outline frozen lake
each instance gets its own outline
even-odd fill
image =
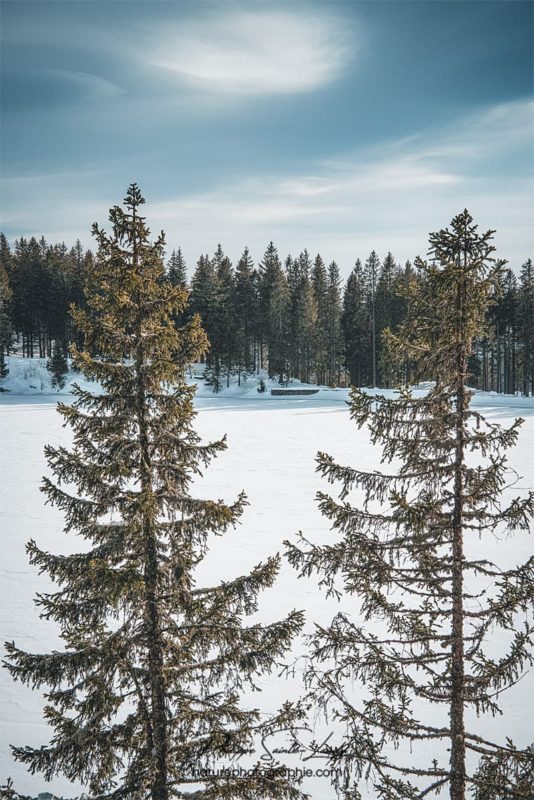
[[[200,576],[207,582],[225,580],[248,571],[263,558],[282,549],[282,542],[301,530],[310,538],[325,540],[329,537],[328,524],[317,511],[314,497],[317,489],[327,487],[315,473],[315,456],[318,450],[329,452],[342,463],[376,468],[380,454],[370,445],[365,432],[358,432],[350,421],[344,393],[304,398],[198,397],[196,428],[205,440],[228,434],[228,450],[214,461],[196,488],[201,496],[230,501],[244,488],[250,502],[237,529],[213,541]],[[68,553],[80,548],[80,541],[62,533],[62,514],[45,504],[38,485],[46,469],[43,448],[46,443],[68,445],[71,432],[62,428],[53,396],[18,396],[0,395],[0,441],[3,447],[0,468],[0,500],[3,555],[0,573],[2,600],[0,631],[2,640],[14,640],[21,648],[40,653],[62,646],[52,623],[40,621],[32,600],[36,593],[51,589],[49,581],[28,564],[24,543],[31,538],[48,551]],[[9,744],[40,746],[47,741],[48,731],[41,718],[42,695],[13,683],[6,670],[0,670],[0,780],[12,776],[18,791],[33,794],[46,790],[72,797],[80,790],[59,777],[49,786],[38,776],[31,776],[10,758]],[[293,607],[306,610],[309,631],[314,622],[327,623],[340,606],[333,601],[325,601],[314,580],[299,580],[289,565],[284,565],[276,586],[260,598],[260,618],[276,620]],[[525,417],[518,446],[510,453],[510,463],[523,477],[520,487],[534,486],[534,399],[478,395],[475,403],[491,419],[505,424],[520,415]],[[534,677],[532,671],[502,699],[505,717],[481,722],[479,731],[503,741],[506,734],[523,746],[534,740]],[[253,695],[249,702],[269,712],[286,698],[294,699],[301,690],[298,674],[292,682],[276,675],[261,681],[263,693]],[[498,539],[488,544],[488,558],[501,553],[519,563],[532,553],[534,538],[523,534],[503,545]],[[315,777],[304,784],[314,800],[329,800],[335,796],[326,777]],[[349,598],[342,607],[350,611],[355,602]]]

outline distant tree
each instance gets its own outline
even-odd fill
[[[256,609],[258,593],[274,583],[280,560],[272,557],[241,577],[204,587],[197,584],[197,569],[206,554],[209,534],[222,534],[238,520],[246,501],[241,494],[233,505],[191,497],[191,483],[216,454],[225,449],[224,440],[202,445],[192,426],[194,388],[185,383],[184,370],[208,344],[197,316],[178,331],[170,318],[184,309],[187,293],[163,280],[163,234],[152,244],[140,207],[144,201],[135,183],[127,191],[124,208],[111,208],[112,235],[94,225],[99,248],[88,282],[88,310],[75,312],[75,320],[84,333],[84,350],[73,349],[73,356],[86,377],[98,380],[103,391],[94,393],[76,387],[74,402],[57,407],[74,434],[73,449],[46,447],[47,460],[58,482],[46,478],[42,488],[48,499],[65,513],[67,532],[77,531],[90,546],[81,552],[59,557],[28,543],[29,560],[61,586],[57,592],[40,595],[37,601],[45,617],[57,622],[66,648],[52,653],[29,654],[8,642],[8,669],[14,678],[34,687],[48,686],[45,717],[55,731],[51,743],[42,747],[14,747],[15,758],[50,781],[56,773],[81,782],[92,796],[101,800],[272,798],[296,798],[301,795],[283,772],[258,770],[235,776],[210,768],[250,749],[254,736],[292,724],[295,715],[289,704],[265,723],[257,711],[240,707],[240,690],[274,668],[302,624],[302,614],[294,612],[274,624],[244,623]]]
[[[242,371],[252,372],[255,366],[254,347],[257,324],[257,302],[254,267],[248,248],[245,249],[236,267],[235,278],[235,291],[234,295],[235,307],[235,334],[236,340],[234,348],[237,362],[239,384]]]
[[[311,272],[311,279],[313,294],[316,310],[316,321],[313,346],[313,365],[317,382],[321,384],[326,383],[328,371],[328,278],[326,268],[321,256],[317,253]]]
[[[185,262],[180,248],[177,250],[173,250],[167,265],[167,275],[168,279],[173,286],[178,286],[182,288],[187,288],[187,271]]]
[[[317,304],[315,299],[311,277],[311,261],[307,250],[304,250],[295,261],[288,261],[286,270],[290,301],[290,362],[291,374],[304,382],[308,382],[314,370],[315,338],[315,333],[317,321]]]
[[[275,276],[270,292],[269,304],[268,331],[269,373],[270,377],[278,376],[279,382],[283,383],[289,376],[289,339],[291,327],[289,314],[290,304],[289,289],[284,271],[280,268]]]
[[[349,374],[351,384],[355,386],[363,386],[369,383],[371,375],[371,358],[370,323],[365,278],[363,269],[360,259],[357,259],[354,267],[348,278],[343,295],[343,305],[341,322],[344,341],[344,361],[345,367]]]
[[[208,255],[200,255],[191,282],[190,305],[192,314],[196,314],[200,317],[203,328],[207,335],[210,347],[213,339],[216,328],[216,321],[217,285],[214,267]],[[199,356],[204,359],[204,353]]]
[[[534,395],[534,270],[532,260],[528,259],[522,266],[520,276],[519,303],[519,343],[521,362],[521,385],[523,396]]]
[[[0,379],[5,378],[9,371],[4,357],[9,353],[13,339],[13,335],[10,308],[12,293],[9,283],[8,274],[1,260],[0,263]]]
[[[279,258],[277,249],[271,240],[267,247],[262,260],[259,265],[257,280],[259,325],[259,366],[263,369],[265,358],[265,351],[268,350],[268,342],[270,337],[271,297],[275,287],[279,282],[279,277],[281,269],[281,263]]]
[[[378,375],[377,369],[378,363],[378,348],[377,327],[376,310],[377,300],[376,296],[380,267],[380,261],[374,249],[370,254],[365,264],[364,272],[365,278],[367,299],[371,329],[371,385],[376,388]]]
[[[398,322],[396,288],[396,281],[398,269],[392,253],[388,252],[380,267],[376,287],[376,315],[377,359],[377,379],[380,386],[388,388],[392,385],[393,377],[393,367],[390,363],[387,350],[382,337],[383,331],[388,328],[393,329]]]
[[[391,474],[338,465],[330,455],[318,454],[318,471],[331,482],[340,483],[340,501],[319,492],[319,507],[339,536],[332,544],[316,545],[301,537],[300,543],[287,545],[290,560],[304,576],[316,572],[328,592],[345,591],[352,607],[359,598],[363,622],[354,621],[348,612],[340,611],[329,626],[319,625],[312,635],[307,679],[312,703],[342,726],[341,742],[332,742],[327,754],[343,776],[336,787],[347,800],[362,797],[363,784],[370,781],[374,798],[403,800],[434,796],[447,785],[451,800],[465,800],[467,788],[484,791],[480,798],[528,798],[532,795],[504,791],[493,766],[505,759],[520,772],[532,763],[532,750],[516,747],[510,740],[494,743],[466,722],[466,712],[498,714],[500,694],[516,682],[533,660],[534,557],[508,570],[490,561],[485,543],[498,532],[528,531],[534,512],[534,492],[506,501],[502,493],[515,473],[508,468],[505,453],[517,440],[521,419],[507,429],[487,420],[471,407],[472,393],[466,388],[467,360],[484,320],[501,265],[493,263],[492,230],[480,235],[467,210],[453,219],[450,228],[430,235],[432,263],[418,262],[425,279],[413,283],[406,319],[397,334],[388,337],[393,354],[402,361],[407,357],[416,365],[415,379],[432,371],[437,383],[421,398],[404,389],[394,398],[352,390],[350,415],[359,427],[368,426],[372,442],[382,444],[382,461],[397,465]],[[489,654],[488,639],[509,642],[500,658]],[[353,489],[363,492],[363,503],[356,508],[346,500]],[[466,755],[485,757],[485,765],[473,770]],[[431,712],[421,721],[421,705],[426,703]],[[370,626],[376,619],[380,634]]]
[[[335,261],[332,261],[328,267],[325,316],[326,324],[326,347],[327,381],[330,386],[339,382],[342,355],[341,304],[340,278],[339,269]]]
[[[235,349],[238,322],[236,313],[235,290],[235,279],[231,260],[224,254],[220,243],[212,261],[213,265],[215,282],[215,300],[213,322],[214,327],[209,362],[211,369],[213,387],[215,392],[219,391],[221,380],[221,373],[225,370],[227,387],[230,383],[230,377],[236,354]]]
[[[52,386],[60,389],[64,388],[68,371],[68,363],[61,342],[55,341],[52,352],[52,356],[47,363],[47,368],[52,377]]]

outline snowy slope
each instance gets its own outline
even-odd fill
[[[314,458],[319,449],[333,454],[339,461],[370,468],[378,467],[379,455],[371,446],[365,433],[356,431],[349,419],[345,390],[295,398],[266,398],[253,388],[197,398],[197,429],[206,440],[228,434],[228,449],[210,467],[196,489],[202,496],[230,500],[243,488],[251,501],[237,530],[214,540],[202,570],[202,581],[224,580],[248,570],[263,557],[282,549],[282,541],[301,529],[308,537],[323,541],[329,538],[328,526],[315,507],[314,495],[318,488],[326,488],[315,474]],[[0,465],[0,499],[3,558],[0,572],[2,601],[0,635],[35,653],[62,647],[52,624],[40,621],[32,600],[36,592],[50,590],[48,579],[29,566],[24,547],[29,537],[53,552],[72,552],[82,546],[79,540],[62,534],[62,516],[57,510],[44,505],[38,486],[46,468],[43,451],[45,443],[69,444],[70,432],[62,428],[53,396],[17,396],[12,392],[0,395],[0,438],[3,455]],[[6,671],[0,669],[0,782],[11,775],[20,791],[35,794],[47,790],[70,797],[80,791],[59,777],[49,787],[39,776],[28,776],[24,768],[11,762],[9,743],[40,745],[49,737],[41,718],[41,695],[12,682]],[[277,586],[263,595],[259,617],[268,621],[281,617],[291,607],[306,609],[309,631],[314,622],[327,623],[339,607],[333,600],[325,600],[314,580],[298,580],[290,567],[284,566]],[[531,453],[534,447],[534,399],[480,395],[474,401],[492,419],[507,423],[517,414],[525,417],[518,447],[510,454],[511,463],[524,478],[522,486],[534,485]],[[505,718],[482,722],[482,732],[499,737],[511,735],[518,745],[533,741],[534,678],[531,672],[503,700]],[[278,675],[261,680],[262,694],[255,693],[249,701],[268,712],[288,697],[295,698],[300,690],[299,672],[291,682]],[[505,543],[497,539],[486,542],[486,555],[511,564],[527,558],[533,550],[533,537],[523,535]],[[317,774],[304,783],[314,800],[331,800],[333,793],[328,779]],[[299,765],[317,771],[326,765],[315,760]],[[342,607],[351,613],[358,609],[353,599]],[[298,757],[283,762],[298,768]],[[294,655],[304,649],[300,642]]]

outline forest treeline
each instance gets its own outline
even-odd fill
[[[284,383],[292,379],[323,384],[390,387],[399,381],[410,381],[410,364],[405,364],[402,374],[389,360],[384,342],[383,331],[396,329],[406,318],[406,296],[410,283],[423,280],[420,270],[409,261],[400,266],[390,251],[382,260],[373,249],[366,260],[357,259],[347,280],[343,285],[336,261],[327,264],[319,254],[312,258],[306,249],[297,257],[281,258],[272,241],[256,266],[246,248],[235,266],[219,245],[213,256],[201,255],[190,279],[181,250],[174,250],[168,260],[165,277],[172,285],[189,288],[189,307],[176,321],[177,326],[198,312],[211,344],[206,360],[206,374],[215,391],[232,379],[266,369],[271,377]],[[61,369],[69,345],[77,341],[69,312],[70,305],[84,306],[84,274],[92,267],[94,256],[78,242],[70,249],[64,244],[49,244],[42,238],[19,238],[11,249],[3,233],[0,237],[0,377],[6,373],[4,356],[15,346],[23,356],[48,358]],[[518,274],[507,268],[487,314],[484,336],[478,338],[470,363],[470,383],[477,388],[505,393],[534,394],[534,271],[530,258],[522,265]]]

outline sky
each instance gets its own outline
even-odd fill
[[[191,270],[201,252],[213,253],[219,243],[235,263],[246,245],[257,262],[272,239],[283,257],[307,249],[339,264],[343,277],[374,248],[382,258],[390,250],[400,263],[427,252],[428,233],[446,227],[454,215],[467,207],[482,229],[495,228],[497,252],[515,269],[534,253],[533,3],[520,0],[318,0],[314,2],[257,0],[2,0],[1,226],[10,241],[25,235],[92,246],[91,223],[106,224],[109,207],[121,203],[128,185],[137,181],[146,199],[145,212],[152,231],[165,230],[168,252],[180,245]]]

